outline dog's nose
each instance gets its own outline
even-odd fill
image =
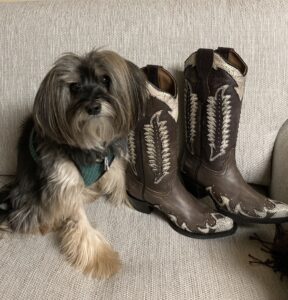
[[[101,103],[97,103],[99,102],[92,104],[86,107],[86,110],[89,115],[96,115],[100,113],[101,109]]]

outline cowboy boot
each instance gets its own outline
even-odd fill
[[[158,66],[148,66],[142,69],[147,78],[147,85],[150,96],[147,103],[145,115],[138,123],[135,129],[129,133],[128,144],[130,159],[126,175],[127,191],[130,198],[130,202],[135,209],[143,213],[151,213],[154,209],[160,211],[176,231],[186,236],[198,238],[210,238],[224,236],[232,234],[236,229],[232,220],[214,211],[197,200],[186,190],[180,180],[177,164],[177,127],[178,109],[177,90],[176,83],[172,75],[163,68]]]
[[[191,55],[185,62],[185,93],[184,93],[186,145],[183,156],[181,170],[186,187],[197,196],[203,196],[208,191],[216,206],[220,212],[230,217],[235,221],[242,222],[265,223],[276,223],[288,221],[288,205],[265,197],[254,190],[244,181],[237,167],[235,159],[235,152],[237,137],[247,66],[237,53],[233,49],[225,48],[218,48],[217,50],[201,49]]]

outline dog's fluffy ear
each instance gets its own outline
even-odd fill
[[[56,141],[61,142],[66,141],[67,143],[71,142],[71,138],[68,134],[70,131],[66,116],[66,111],[69,104],[70,100],[69,81],[73,82],[73,78],[69,78],[69,74],[73,74],[71,71],[76,68],[80,61],[79,57],[73,54],[65,54],[55,62],[53,67],[44,78],[39,88],[35,98],[33,110],[33,116],[36,129],[42,136],[49,137]]]
[[[136,122],[144,116],[145,112],[146,104],[148,96],[148,91],[146,81],[146,77],[143,71],[136,66],[136,65],[129,61],[126,61],[128,66],[129,72],[129,79],[131,83],[131,97],[133,97],[135,102],[133,114],[134,118],[133,123],[135,127]]]

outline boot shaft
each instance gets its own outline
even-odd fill
[[[245,76],[247,72],[247,66],[237,53],[233,49],[223,48],[219,48],[215,51],[207,49],[200,49],[194,53],[186,60],[184,73],[185,79],[184,105],[185,115],[185,125],[186,147],[189,153],[198,160],[203,162],[216,170],[221,170],[230,153],[231,149],[235,149],[236,145],[241,109],[245,83]]]
[[[157,66],[148,66],[142,69],[147,78],[147,87],[151,96],[147,102],[145,115],[138,123],[135,129],[130,132],[128,139],[128,146],[130,158],[130,162],[127,171],[127,180],[128,192],[132,190],[134,195],[137,191],[139,197],[143,198],[144,192],[144,188],[155,190],[159,193],[167,193],[171,184],[171,180],[175,175],[177,171],[177,126],[178,110],[177,87],[175,79],[164,68]],[[141,189],[141,195],[139,194]]]

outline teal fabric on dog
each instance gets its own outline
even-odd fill
[[[114,154],[110,151],[109,151],[107,156],[105,156],[104,160],[101,162],[86,166],[78,166],[80,170],[80,172],[83,178],[84,182],[86,186],[89,186],[96,182],[109,168],[109,167],[114,159]]]
[[[115,156],[114,155],[111,149],[108,149],[108,153],[105,157],[101,162],[95,162],[94,164],[86,165],[81,165],[74,163],[77,166],[85,184],[85,186],[89,186],[91,185],[101,178],[104,173],[108,170],[113,161]],[[29,139],[29,150],[32,157],[37,164],[39,160],[34,144],[35,132],[35,131],[33,127]]]

